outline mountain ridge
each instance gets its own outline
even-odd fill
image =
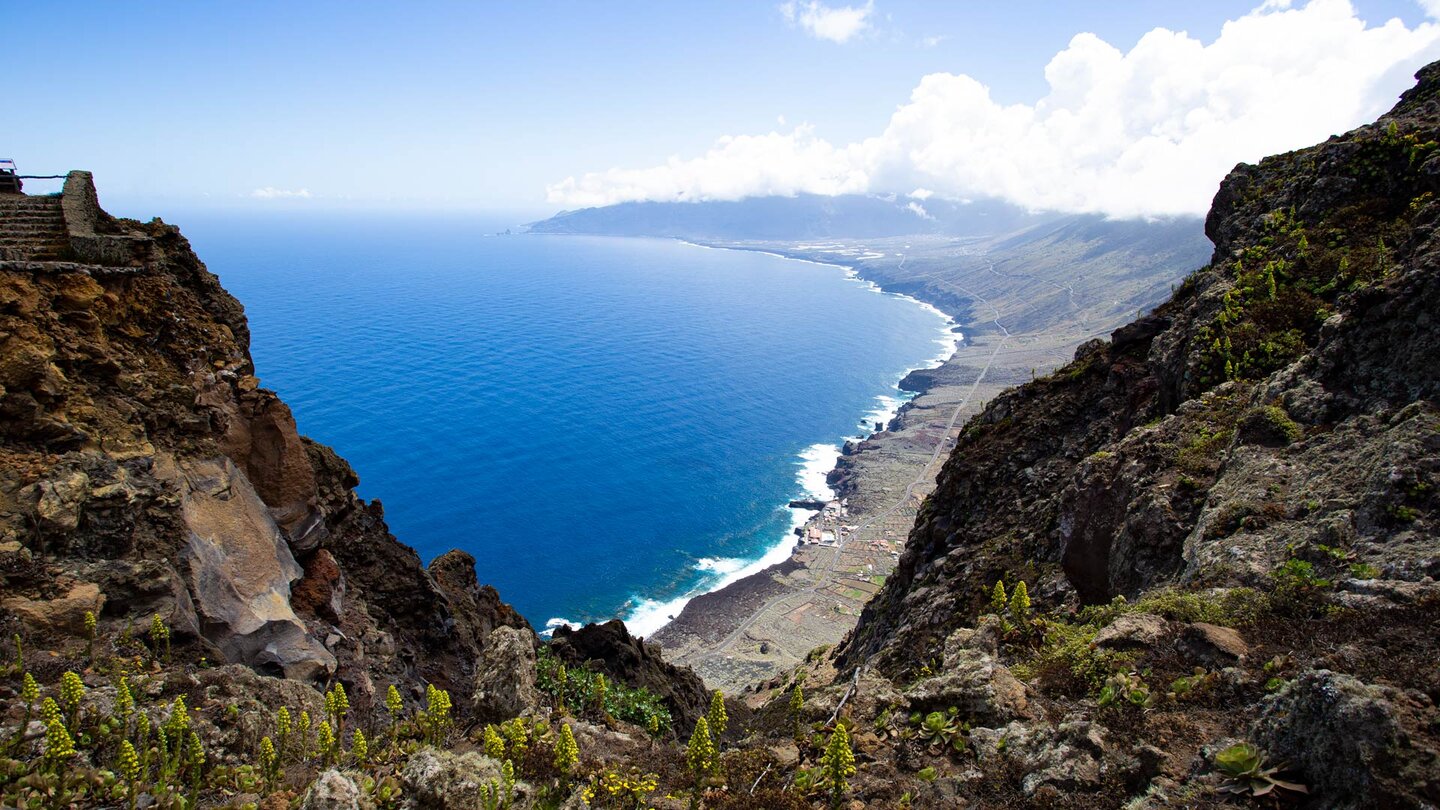
[[[526,226],[529,233],[664,237],[700,240],[731,239],[771,240],[778,239],[800,240],[835,237],[860,238],[922,234],[969,236],[1008,232],[1056,218],[1055,214],[1033,213],[1000,200],[954,201],[935,197],[921,198],[890,195],[829,195],[799,194],[791,196],[752,197],[734,201],[660,202],[632,202],[563,212]]]

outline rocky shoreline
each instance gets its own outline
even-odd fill
[[[811,589],[821,591],[830,575],[854,562],[868,569],[869,584],[877,589],[898,555],[920,499],[910,499],[880,533],[863,551],[848,548],[854,535],[838,546],[804,542],[807,534],[843,525],[826,517],[824,501],[809,498],[790,502],[790,507],[812,509],[817,513],[795,530],[802,538],[786,560],[691,599],[677,616],[648,639],[660,645],[667,659],[695,667],[709,685],[734,692],[769,677],[798,662],[812,649],[838,642],[873,591],[865,587],[849,589],[851,598],[835,593],[837,605],[826,611],[803,610],[817,615],[819,622],[801,622],[794,632],[758,640],[750,647],[753,655],[726,658],[726,641],[750,620],[778,602]],[[930,466],[917,459],[901,459],[877,466],[865,463],[881,456],[915,457],[917,448],[929,454],[942,444],[945,450],[954,443],[948,435],[936,436],[931,413],[938,407],[958,405],[954,391],[972,372],[965,359],[975,353],[977,345],[962,333],[956,349],[937,366],[909,370],[897,386],[912,395],[880,429],[859,440],[848,439],[826,479],[835,496],[831,503],[856,501],[855,507],[844,512],[846,517],[861,518],[884,511],[883,494],[914,478],[914,470]],[[858,266],[838,263],[797,249],[774,245],[701,244],[708,248],[752,250],[798,260],[835,265],[888,293],[901,295],[936,308],[952,320],[952,329],[962,330],[958,320],[970,313],[963,303],[937,295],[933,301],[889,289],[866,276]],[[939,402],[922,402],[933,395]],[[941,386],[951,390],[935,394]]]
[[[887,293],[903,295],[945,313],[963,339],[938,366],[910,370],[897,386],[913,395],[883,427],[862,439],[848,441],[826,479],[844,509],[839,515],[819,512],[797,530],[802,537],[787,560],[692,599],[678,615],[649,638],[663,648],[666,659],[692,667],[713,687],[736,693],[763,683],[805,660],[818,648],[836,645],[851,629],[866,604],[894,569],[919,509],[966,421],[998,393],[1064,364],[1084,341],[1107,335],[1134,315],[1128,307],[1096,317],[1094,308],[1046,308],[1020,280],[1033,281],[1032,275],[997,275],[986,251],[997,246],[970,240],[957,252],[954,239],[914,247],[919,240],[902,240],[878,248],[869,243],[840,242],[817,246],[751,242],[704,243],[707,248],[749,250],[839,267]],[[927,280],[924,284],[892,276],[894,265],[924,266],[925,262],[939,263],[957,277],[955,282]],[[1037,273],[1066,271],[1058,258],[1025,256]],[[1000,287],[980,288],[965,273],[981,274]],[[1178,277],[1189,264],[1161,268]],[[938,253],[922,258],[920,252],[929,248]]]

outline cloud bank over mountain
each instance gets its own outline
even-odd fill
[[[639,169],[616,168],[567,178],[546,188],[549,202],[571,208],[601,206],[623,202],[725,200],[767,195],[869,193],[904,193],[919,187],[947,197],[997,196],[1028,208],[1125,216],[1203,215],[1220,180],[1235,163],[1309,144],[1369,121],[1389,107],[1421,65],[1440,57],[1440,25],[1429,21],[1410,28],[1398,19],[1367,26],[1347,0],[1315,0],[1298,7],[1287,0],[1272,0],[1226,25],[1208,45],[1187,34],[1156,27],[1126,52],[1089,33],[1080,33],[1044,67],[1049,93],[1033,104],[999,104],[982,81],[964,74],[936,73],[923,77],[880,134],[854,143],[833,145],[805,124],[786,132],[721,137],[706,154]],[[1435,17],[1440,0],[1421,0],[1422,7]]]

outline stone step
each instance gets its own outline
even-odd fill
[[[0,212],[40,212],[61,211],[61,203],[57,201],[32,202],[28,201],[18,202],[0,202]]]
[[[59,211],[35,211],[23,210],[21,211],[0,211],[0,219],[10,220],[15,219],[38,220],[46,220],[63,219],[63,212]]]
[[[33,258],[60,258],[70,252],[61,246],[44,246],[40,247],[30,246],[23,247],[17,246],[0,246],[0,254],[16,259]]]
[[[38,229],[57,230],[65,230],[65,223],[62,221],[50,220],[13,220],[0,218],[0,227],[21,229],[28,230]]]
[[[49,231],[65,231],[64,221],[42,220],[18,220],[0,219],[0,229],[29,232],[42,230]]]

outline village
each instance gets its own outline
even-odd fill
[[[840,549],[844,547],[859,534],[860,527],[844,521],[849,517],[848,500],[843,498],[825,502],[823,508],[799,530],[801,544]],[[892,532],[886,531],[886,536],[870,538],[864,541],[863,549],[870,552],[888,554],[894,559],[898,559],[901,544],[891,538]]]

